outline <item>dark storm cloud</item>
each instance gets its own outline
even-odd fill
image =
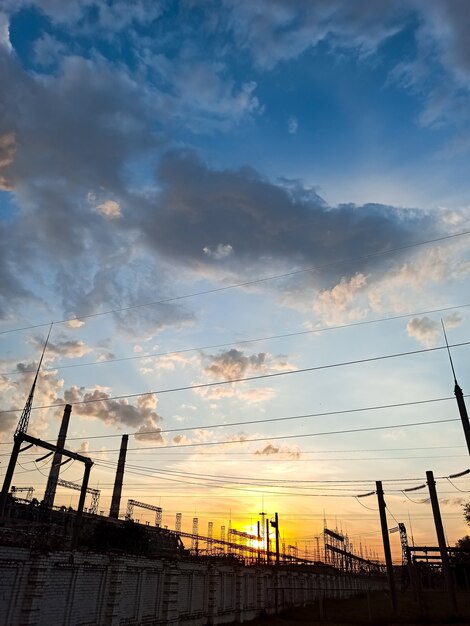
[[[250,168],[222,172],[208,168],[191,153],[175,152],[164,157],[158,172],[159,194],[137,192],[130,175],[136,159],[149,164],[164,141],[171,142],[165,123],[174,116],[188,129],[201,124],[203,119],[239,120],[246,113],[260,112],[253,82],[234,81],[227,59],[242,47],[260,68],[297,56],[328,36],[336,47],[349,47],[366,55],[404,24],[410,12],[420,16],[419,28],[438,44],[439,58],[450,74],[457,69],[463,76],[470,68],[468,40],[465,36],[469,4],[461,1],[393,3],[381,0],[297,2],[260,0],[216,3],[217,21],[229,16],[227,27],[234,37],[222,47],[227,56],[211,60],[201,54],[203,38],[190,29],[191,44],[180,57],[171,60],[147,37],[140,41],[134,29],[132,40],[139,54],[138,72],[106,61],[93,50],[88,59],[78,56],[81,47],[61,51],[51,74],[26,72],[14,51],[0,45],[0,189],[11,189],[18,209],[9,224],[0,224],[0,318],[31,298],[31,288],[52,273],[65,315],[80,315],[167,296],[169,285],[159,264],[162,258],[181,267],[217,277],[267,272],[328,263],[410,243],[436,232],[431,218],[391,207],[374,205],[330,207],[310,189],[268,181]],[[63,28],[88,28],[88,37],[113,35],[125,26],[145,23],[145,15],[158,22],[162,7],[146,2],[106,4],[85,0],[64,3],[58,0],[26,1],[5,3],[2,9],[11,16],[22,7],[34,6]],[[129,313],[118,318],[123,327],[131,328],[140,321],[152,329],[189,320],[191,315],[175,305],[146,310],[147,319]],[[359,261],[346,268],[331,267],[323,270],[321,286],[336,284],[346,272],[349,276],[370,266]],[[439,94],[429,94],[427,120],[441,117]],[[143,239],[151,256],[138,260],[135,251]],[[90,6],[97,10],[97,23],[86,22]],[[203,23],[201,33],[215,29],[213,19]],[[149,83],[147,71],[158,77],[158,86]],[[171,43],[180,31],[167,33]]]
[[[158,171],[158,182],[162,190],[154,205],[142,205],[133,217],[150,248],[192,268],[245,272],[257,267],[265,271],[280,264],[290,268],[297,266],[324,266],[321,271],[323,281],[337,281],[345,273],[349,275],[368,267],[367,261],[351,261],[346,267],[333,264],[337,261],[377,253],[424,239],[435,232],[434,220],[421,212],[371,204],[362,206],[344,205],[334,208],[330,207],[313,191],[298,185],[288,187],[269,181],[250,168],[235,170],[212,170],[200,161],[194,153],[185,151],[171,153],[165,157]],[[230,247],[230,254],[224,255],[207,254],[207,250],[216,250]],[[387,264],[387,257],[372,260],[375,267]]]
[[[55,274],[56,292],[62,299],[65,316],[84,315],[105,308],[119,308],[126,304],[158,299],[160,291],[167,296],[163,271],[159,271],[159,282],[155,285],[156,268],[149,258],[141,269],[134,248],[135,233],[121,224],[120,208],[126,211],[134,199],[127,189],[129,183],[125,169],[135,156],[143,157],[147,150],[155,148],[160,142],[153,131],[152,110],[145,102],[145,90],[140,94],[129,75],[102,62],[95,63],[76,57],[65,58],[57,76],[28,75],[21,67],[15,55],[0,47],[0,84],[9,87],[0,91],[0,175],[3,187],[12,188],[17,210],[8,222],[0,222],[0,240],[9,243],[0,247],[0,316],[5,319],[10,311],[32,296],[26,287],[25,275],[39,284],[45,272]],[[190,315],[176,305],[167,304],[148,311],[137,320],[148,331],[189,319]],[[136,326],[132,314],[120,314],[118,321],[129,329]],[[109,206],[115,207],[113,220],[109,219]]]

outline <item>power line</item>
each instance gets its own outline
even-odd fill
[[[114,313],[124,312],[130,310],[172,302],[199,296],[226,291],[238,288],[262,283],[274,280],[311,272],[346,263],[380,257],[397,252],[417,247],[452,239],[470,234],[470,231],[461,231],[461,232],[415,243],[367,254],[362,256],[340,259],[323,264],[309,267],[284,273],[210,289],[159,300],[122,307],[85,315],[63,319],[53,322],[59,324],[93,318]],[[50,322],[43,323],[2,331],[0,331],[0,334],[5,334],[47,326]]]
[[[426,315],[448,311],[463,308],[470,307],[470,302],[465,304],[446,307],[392,316],[370,320],[366,320],[339,325],[323,327],[311,330],[307,330],[242,340],[224,343],[214,344],[168,351],[164,352],[143,354],[89,362],[60,365],[53,367],[43,367],[41,371],[55,371],[80,367],[85,367],[159,357],[181,354],[191,352],[198,352],[206,350],[260,342],[278,339],[313,334],[359,326],[398,320],[421,315]],[[22,375],[26,373],[31,373],[37,370],[33,368],[31,369],[26,369],[0,373],[3,376]]]
[[[73,406],[77,405],[90,404],[107,401],[141,397],[159,394],[178,392],[182,391],[206,388],[242,382],[252,381],[322,370],[383,360],[433,352],[448,348],[445,346],[436,347],[378,356],[324,365],[272,373],[212,382],[138,393],[120,395],[97,399],[89,399],[66,403],[64,402],[55,404],[36,406],[30,410],[35,410],[64,407],[67,403]],[[23,409],[0,410],[0,414],[13,413],[19,412]],[[470,345],[470,341],[450,345],[449,347],[460,347]]]
[[[388,405],[383,405],[318,413],[304,414],[300,415],[235,422],[221,423],[206,425],[168,429],[157,429],[146,431],[137,431],[133,433],[129,433],[130,436],[138,436],[152,434],[165,434],[177,432],[184,432],[196,430],[212,429],[216,428],[268,423],[317,417],[322,417],[347,414],[402,407],[445,401],[454,400],[453,396],[452,397],[441,398],[401,403],[396,403]],[[87,437],[78,437],[68,438],[68,441],[121,437],[121,434],[112,434],[108,435],[99,435]]]
[[[459,418],[446,419],[382,426],[369,427],[354,429],[350,429],[293,435],[274,436],[268,437],[238,439],[208,442],[203,442],[183,444],[150,446],[139,448],[141,450],[182,449],[192,447],[202,447],[229,444],[268,441],[290,439],[352,433],[361,432],[365,432],[427,425],[460,421]],[[102,452],[99,450],[91,450],[87,454]],[[121,449],[109,449],[105,452],[115,452]]]

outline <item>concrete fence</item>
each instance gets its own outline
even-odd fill
[[[384,588],[384,582],[356,576],[322,575],[299,569],[292,569],[201,563],[182,560],[152,560],[138,557],[66,552],[36,553],[26,549],[0,546],[0,626],[121,626],[153,625],[192,626],[213,625],[253,619],[262,612],[273,613],[291,606],[299,606],[317,601],[321,596],[345,598],[367,590]]]

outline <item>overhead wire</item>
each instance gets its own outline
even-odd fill
[[[318,265],[242,282],[204,290],[149,302],[136,304],[84,315],[67,318],[60,320],[54,320],[54,324],[60,324],[88,319],[145,307],[158,305],[204,295],[226,291],[270,281],[311,272],[342,264],[379,257],[413,248],[453,239],[470,234],[470,230],[468,230],[414,243],[375,252],[364,255],[339,259]],[[47,326],[51,322],[46,322],[38,324],[0,331],[0,334],[5,334]]]
[[[99,360],[81,363],[65,364],[59,364],[53,367],[43,367],[41,371],[58,371],[73,368],[108,364],[167,356],[227,347],[260,342],[324,332],[397,320],[410,317],[426,315],[464,308],[470,307],[470,303],[404,314],[369,320],[365,320],[338,325],[322,327],[314,329],[241,340],[230,342],[200,346],[155,353],[149,353],[103,360]],[[16,370],[13,371],[0,373],[2,376],[22,375],[26,373],[32,373],[37,372],[35,368],[25,368],[20,371]]]
[[[183,386],[130,394],[123,394],[96,399],[88,399],[44,405],[32,407],[31,411],[44,409],[64,407],[68,404],[73,406],[77,405],[92,404],[105,401],[125,399],[142,397],[160,394],[169,393],[227,385],[236,383],[275,378],[284,376],[304,373],[379,361],[384,360],[434,352],[441,350],[446,350],[450,347],[461,347],[470,345],[470,341],[466,341],[453,344],[449,346],[439,346],[377,356],[323,365],[284,371],[268,373],[245,377],[241,377],[225,380]],[[0,414],[21,412],[24,409],[10,409],[8,410],[1,410]]]
[[[307,437],[314,437],[374,431],[398,428],[403,428],[421,426],[441,423],[458,422],[460,418],[453,418],[449,419],[433,420],[421,422],[406,423],[382,426],[360,428],[301,434],[251,438],[237,439],[218,441],[179,444],[169,445],[143,446],[140,450],[171,449],[180,449],[196,447],[204,447],[218,445],[267,441],[302,438]],[[120,448],[107,450],[107,452],[119,451]],[[88,453],[101,452],[98,450],[88,451]]]

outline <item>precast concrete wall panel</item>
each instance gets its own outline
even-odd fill
[[[196,626],[225,624],[237,620],[241,622],[254,618],[262,612],[271,614],[291,606],[317,602],[320,596],[349,597],[355,592],[387,588],[386,580],[338,574],[320,575],[311,571],[265,566],[244,566],[240,564],[220,564],[215,560],[197,563],[178,559],[149,559],[127,555],[100,554],[73,552],[37,553],[25,548],[0,547],[0,626]]]

